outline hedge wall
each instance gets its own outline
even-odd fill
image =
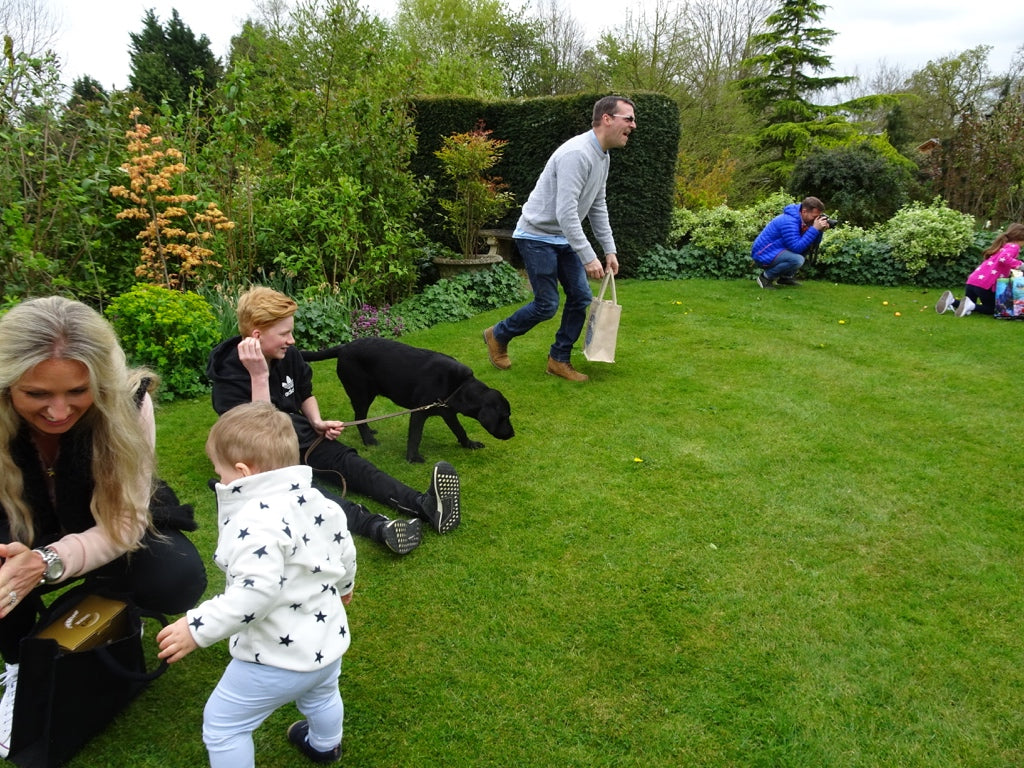
[[[490,102],[461,98],[425,98],[413,102],[418,148],[411,160],[411,169],[418,177],[430,177],[435,183],[431,201],[451,194],[434,155],[445,135],[472,130],[480,123],[498,139],[509,141],[495,172],[508,186],[518,203],[496,227],[512,228],[549,155],[564,141],[589,129],[593,105],[603,94],[592,93],[512,101]],[[679,137],[679,115],[676,103],[659,93],[626,94],[634,101],[638,127],[625,148],[613,151],[607,189],[609,212],[624,277],[633,275],[640,260],[654,246],[663,244],[669,232],[673,207],[675,167]],[[444,227],[441,208],[434,202],[421,211],[424,229],[431,239],[455,247]]]

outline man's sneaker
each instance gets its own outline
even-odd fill
[[[422,522],[418,519],[393,519],[386,522],[382,527],[383,543],[392,551],[400,555],[404,555],[416,548],[421,543],[422,535]]]
[[[954,313],[956,317],[964,317],[972,313],[976,306],[976,304],[970,299],[965,296],[956,309]]]
[[[784,286],[797,287],[802,284],[796,280],[791,276],[782,276],[777,279],[776,283],[780,286]]]
[[[308,741],[309,726],[307,720],[301,720],[294,723],[288,728],[287,737],[292,744],[310,760],[316,763],[325,764],[339,761],[341,756],[341,745],[339,744],[332,749],[324,751],[318,750],[311,746]]]
[[[935,311],[939,314],[943,314],[951,308],[955,300],[953,293],[948,290],[941,294],[935,306]]]
[[[777,287],[772,279],[767,278],[763,271],[756,279],[757,284],[763,289],[776,289]]]
[[[0,704],[0,757],[4,758],[8,757],[11,745],[15,698],[18,679],[19,665],[7,663],[5,672],[0,678],[0,683],[6,687]]]
[[[434,465],[432,479],[426,495],[425,511],[427,518],[437,533],[446,534],[456,529],[461,521],[461,496],[459,476],[451,464],[442,461]]]

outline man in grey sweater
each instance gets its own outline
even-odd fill
[[[609,150],[625,146],[636,125],[633,101],[619,96],[607,96],[597,101],[593,107],[592,129],[565,142],[551,155],[522,211],[514,232],[515,242],[523,259],[534,294],[533,300],[483,333],[491,364],[503,370],[511,367],[507,344],[514,338],[526,333],[539,323],[555,317],[559,303],[558,283],[562,284],[566,297],[560,325],[549,353],[546,373],[577,381],[586,381],[589,377],[573,368],[570,359],[572,348],[581,333],[593,294],[587,279],[602,280],[606,268],[614,274],[618,273],[616,250],[607,210],[605,192],[609,166]],[[584,218],[589,219],[592,232],[604,251],[604,268],[581,227]]]

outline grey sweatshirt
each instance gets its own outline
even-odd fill
[[[595,134],[592,130],[565,141],[549,158],[536,184],[524,206],[516,228],[519,233],[538,238],[563,236],[584,265],[598,257],[582,228],[582,220],[588,217],[593,233],[606,253],[617,253],[609,221],[605,197],[606,182],[610,165],[609,154],[600,147]]]

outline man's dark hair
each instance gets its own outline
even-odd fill
[[[600,98],[594,105],[591,125],[595,127],[600,124],[602,118],[604,114],[614,115],[619,107],[619,103],[625,103],[635,108],[634,103],[626,97],[614,95],[611,95]]]
[[[806,197],[801,204],[801,210],[817,210],[824,211],[824,205],[820,199],[816,197]]]

